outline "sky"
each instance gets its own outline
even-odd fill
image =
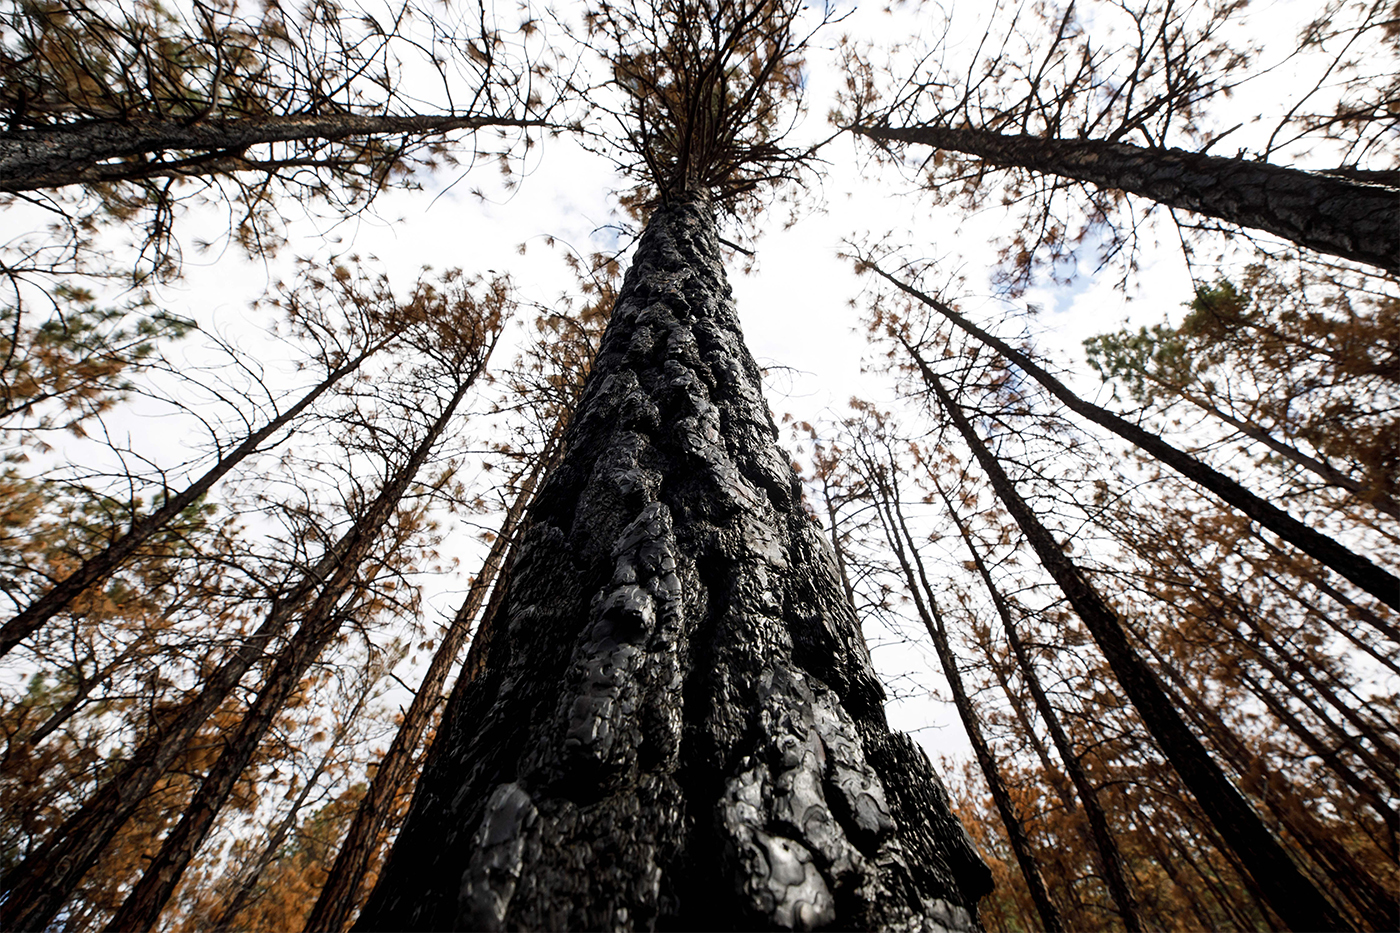
[[[186,253],[184,279],[161,288],[163,302],[274,365],[278,349],[262,337],[268,316],[249,307],[297,254],[325,262],[330,254],[374,256],[402,289],[410,286],[422,266],[461,267],[470,273],[509,272],[526,300],[549,304],[574,284],[559,255],[564,248],[586,254],[615,245],[615,191],[628,187],[609,163],[566,136],[545,139],[526,157],[527,170],[515,190],[503,190],[493,164],[423,178],[423,191],[386,193],[367,216],[333,226],[309,218],[292,222],[284,255],[261,266],[244,260],[232,250]],[[963,310],[993,314],[999,307],[988,274],[995,261],[994,241],[1007,227],[999,205],[970,216],[931,205],[908,175],[876,166],[861,143],[845,135],[822,151],[826,165],[809,198],[811,207],[786,229],[783,215],[765,218],[764,229],[736,231],[758,253],[752,274],[730,265],[731,280],[750,351],[767,370],[766,387],[773,414],[814,422],[839,415],[853,395],[887,406],[895,402],[878,364],[871,373],[858,304],[866,285],[838,255],[846,238],[884,237],[907,246],[908,257],[936,257],[966,279]],[[1045,309],[1033,320],[1038,345],[1077,373],[1072,382],[1088,395],[1099,385],[1082,363],[1081,340],[1128,323],[1137,326],[1180,315],[1192,284],[1169,226],[1149,230],[1163,245],[1146,251],[1130,292],[1119,290],[1115,276],[1096,276],[1086,260],[1071,287],[1034,287],[1022,301]],[[825,119],[841,80],[833,46],[840,31],[882,43],[936,35],[948,14],[944,5],[907,3],[887,13],[882,4],[856,4],[841,23],[815,39],[807,77],[808,114],[798,131],[799,138],[820,138],[832,132]],[[892,726],[911,732],[934,755],[965,756],[967,745],[950,704],[933,699],[932,691],[947,695],[932,652],[889,646],[874,651],[883,679],[901,688],[889,710]],[[138,409],[112,422],[139,448],[180,455],[180,431]],[[1253,28],[1263,44],[1292,41],[1290,23],[1309,12],[1309,3],[1259,3]],[[961,4],[949,48],[960,54],[978,33],[982,4]],[[430,580],[429,607],[441,616],[450,614],[461,591],[461,579]],[[184,239],[191,244],[200,234],[216,239],[224,217],[214,212],[185,219]],[[461,532],[444,547],[471,571],[480,545]],[[1229,103],[1233,112],[1263,111],[1266,104],[1244,92]],[[871,640],[881,646],[889,638],[872,631]],[[496,360],[510,359],[511,347],[504,347]],[[924,696],[908,685],[927,684]]]

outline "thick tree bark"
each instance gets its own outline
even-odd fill
[[[366,557],[450,423],[487,361],[484,356],[469,374],[464,374],[449,401],[366,511],[343,560],[307,610],[298,629],[281,648],[254,701],[232,733],[224,739],[224,748],[205,776],[179,823],[168,833],[159,850],[110,922],[108,931],[146,930],[153,927],[184,872],[206,837],[220,811],[263,738],[311,666],[353,613],[356,583]]]
[[[1144,928],[1132,893],[1127,883],[1123,860],[1094,787],[1061,724],[1060,719],[1042,685],[1029,652],[1016,627],[1007,601],[995,583],[983,558],[949,496],[939,486],[937,491],[957,529],[992,600],[1026,685],[1030,691],[1037,711],[1044,722],[1084,809],[1096,855],[1111,896],[1129,933],[1137,933]]]
[[[1246,227],[1267,231],[1313,250],[1400,273],[1400,189],[1339,176],[1170,148],[1152,149],[1102,140],[1006,135],[979,129],[930,126],[898,127],[854,127],[852,131],[878,141],[916,143],[971,155],[997,166],[1022,168],[1140,195],[1171,207],[1184,209]]]
[[[949,686],[953,701],[1004,827],[1014,855],[1044,930],[1056,933],[1065,929],[1058,907],[1051,898],[1039,861],[1034,852],[1023,820],[1000,773],[991,747],[981,727],[981,719],[963,682],[957,660],[952,650],[946,626],[913,538],[904,519],[894,478],[882,476],[884,464],[871,463],[871,481],[875,488],[875,503],[887,541],[898,562],[917,613],[934,646]]]
[[[1120,618],[1031,510],[993,454],[979,438],[960,407],[935,373],[921,365],[927,384],[988,477],[1003,505],[1016,521],[1035,553],[1085,624],[1145,725],[1228,847],[1241,860],[1246,880],[1252,879],[1272,909],[1290,929],[1301,931],[1346,929],[1346,920],[1296,865],[1190,729],[1168,697],[1154,672],[1131,645]]]
[[[403,829],[357,929],[596,929],[801,927],[975,929],[975,900],[990,887],[988,872],[950,811],[946,793],[917,745],[886,728],[880,689],[828,547],[800,504],[800,489],[761,395],[759,371],[743,345],[707,199],[693,196],[656,209],[640,244],[566,442],[566,453],[535,501],[481,670],[453,695]]]
[[[215,483],[249,456],[263,449],[263,445],[294,420],[320,396],[345,376],[353,372],[372,354],[382,348],[385,342],[381,341],[335,369],[298,400],[294,405],[248,436],[187,487],[164,500],[159,508],[133,521],[131,528],[102,550],[88,558],[72,573],[0,628],[0,657],[64,609],[80,594],[108,577],[136,552],[139,547],[212,489]]]
[[[0,133],[0,193],[12,193],[66,186],[148,178],[220,174],[252,170],[275,170],[283,165],[253,161],[243,155],[250,147],[282,142],[322,142],[379,136],[392,137],[436,135],[462,129],[541,126],[544,122],[482,115],[382,115],[326,114],[275,116],[230,120],[208,119],[195,122],[143,118],[124,122],[92,122]],[[179,153],[177,158],[134,158],[141,156],[162,156],[168,152]]]
[[[1155,435],[1101,407],[1082,399],[1026,355],[966,319],[949,305],[913,288],[871,263],[871,269],[903,291],[934,309],[954,324],[992,348],[1031,377],[1073,411],[1140,448],[1204,488],[1300,550],[1392,608],[1400,610],[1400,578],[1259,497],[1234,480]],[[897,336],[921,368],[925,366],[913,347],[901,336]]]
[[[303,928],[308,933],[340,933],[357,905],[363,878],[379,849],[379,835],[388,820],[401,788],[410,780],[418,746],[441,702],[444,684],[464,645],[502,566],[512,550],[524,513],[541,473],[553,456],[557,433],[522,484],[462,604],[441,641],[393,740],[381,759],[337,853],[336,859]]]

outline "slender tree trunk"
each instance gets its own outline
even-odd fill
[[[742,342],[707,198],[692,195],[658,208],[647,225],[565,442],[566,454],[538,494],[480,670],[453,694],[408,817],[356,929],[642,928],[887,927],[975,928],[975,904],[991,880],[949,808],[946,792],[917,746],[885,726],[881,691],[826,542],[800,505],[800,490],[761,394],[759,372]]]
[[[1003,693],[1021,730],[1021,736],[1031,747],[1041,765],[1045,778],[1066,810],[1072,810],[1077,804],[1073,785],[1051,758],[1048,748],[1040,736],[1021,695],[1013,687],[1010,677],[1010,666],[1004,657],[997,656],[989,639],[979,643],[987,663]]]
[[[305,933],[340,933],[358,903],[363,878],[378,851],[380,833],[387,822],[400,791],[411,778],[417,749],[442,699],[442,692],[448,673],[457,660],[505,559],[512,551],[523,515],[540,475],[552,459],[555,442],[553,438],[525,480],[506,515],[478,574],[472,580],[467,596],[442,639],[393,740],[377,766],[376,773],[358,807],[329,874],[304,925]]]
[[[1130,644],[1120,618],[1030,509],[995,457],[982,442],[938,376],[924,366],[923,370],[928,386],[992,482],[994,490],[1090,632],[1144,723],[1222,838],[1235,853],[1276,914],[1293,930],[1337,930],[1348,926],[1333,906],[1299,869],[1188,727],[1162,688],[1155,674]]]
[[[1060,722],[1059,717],[1042,686],[1031,657],[1015,625],[1006,599],[996,585],[980,552],[973,542],[969,530],[940,485],[937,491],[967,548],[977,571],[990,595],[1024,680],[1031,694],[1038,713],[1044,722],[1084,809],[1096,855],[1108,889],[1127,929],[1132,933],[1143,929],[1134,898],[1128,885],[1122,859],[1097,793]]]
[[[1092,403],[1084,401],[1027,356],[972,323],[944,303],[913,288],[871,264],[872,269],[906,293],[928,305],[968,333],[987,344],[1033,378],[1070,409],[1138,447],[1211,492],[1319,562],[1332,569],[1390,607],[1400,610],[1400,578],[1311,528],[1252,493],[1233,480],[1153,434]],[[927,367],[912,345],[900,334],[898,338],[922,371]]]
[[[352,593],[366,556],[442,436],[484,366],[484,358],[469,375],[461,379],[452,396],[408,458],[376,496],[347,551],[346,557],[323,587],[296,632],[281,649],[255,700],[233,733],[225,739],[223,751],[207,773],[179,823],[165,838],[160,849],[110,922],[109,931],[145,930],[153,927],[186,868],[202,844],[237,781],[265,735],[311,665],[339,631],[353,610],[354,597],[345,606],[346,595]]]
[[[973,748],[974,754],[1004,826],[1014,855],[1044,930],[1063,931],[1065,927],[1058,908],[1050,897],[1048,888],[1022,819],[1002,778],[991,748],[982,731],[980,718],[966,689],[950,644],[946,627],[914,542],[901,511],[894,477],[885,474],[885,464],[866,461],[875,491],[875,502],[888,543],[898,562],[917,612],[935,648],[949,685],[957,711]]]
[[[1144,196],[1163,204],[1275,234],[1310,249],[1400,273],[1400,189],[1329,174],[1322,174],[1270,164],[1166,148],[1152,149],[1103,140],[1053,138],[1003,134],[970,128],[918,126],[905,128],[851,127],[852,131],[878,141],[915,143],[968,154],[1000,167],[1018,167]]]
[[[243,154],[251,147],[281,142],[339,140],[360,137],[430,136],[467,128],[542,126],[544,122],[479,115],[407,115],[324,114],[279,116],[228,120],[206,119],[195,122],[146,118],[122,122],[92,121],[71,125],[0,132],[0,193],[13,193],[66,186],[148,178],[224,174],[240,171],[286,168],[284,163],[258,163]],[[170,152],[188,153],[184,157],[166,160],[131,158]]]
[[[47,838],[44,844],[3,878],[7,897],[0,905],[0,925],[13,930],[44,929],[76,889],[77,884],[148,793],[242,679],[251,666],[264,656],[268,644],[280,635],[299,610],[342,561],[357,532],[353,527],[293,587],[273,600],[273,607],[257,630],[201,684],[201,692],[143,742],[131,758],[114,770],[111,777]]]
[[[1289,786],[1283,777],[1253,754],[1223,720],[1211,704],[1203,699],[1172,668],[1163,666],[1170,681],[1163,686],[1188,713],[1240,776],[1242,786],[1263,802],[1326,875],[1334,891],[1350,901],[1370,928],[1377,931],[1400,929],[1400,902],[1334,836],[1334,831],[1320,824]]]
[[[345,716],[313,773],[306,779],[283,818],[268,837],[257,858],[243,869],[244,874],[234,895],[220,912],[212,929],[217,933],[229,933],[233,927],[233,922],[249,904],[263,872],[275,859],[285,839],[300,820],[301,810],[323,774],[329,767],[335,754],[340,750],[341,743],[358,717],[374,686],[374,682],[367,682],[350,712]]]
[[[1239,431],[1243,435],[1263,445],[1278,455],[1312,473],[1329,484],[1347,490],[1362,502],[1393,518],[1400,518],[1400,503],[1380,490],[1369,487],[1325,461],[1308,454],[1294,446],[1279,439],[1257,425],[1238,417],[1189,391],[1158,376],[1145,367],[1132,367],[1134,373]]]
[[[144,543],[212,489],[216,482],[251,454],[258,452],[269,439],[294,420],[321,395],[345,376],[355,371],[371,355],[385,344],[381,342],[332,371],[290,408],[250,435],[186,488],[166,499],[160,508],[135,520],[130,529],[101,551],[86,559],[81,566],[0,628],[0,657],[30,634],[62,611],[82,592],[110,576]]]

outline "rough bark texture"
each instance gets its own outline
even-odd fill
[[[1315,173],[1266,163],[1166,148],[1152,149],[1101,140],[1050,138],[1002,134],[974,129],[925,126],[904,128],[858,127],[853,131],[877,140],[910,142],[973,155],[998,166],[1019,167],[1142,195],[1161,203],[1274,234],[1314,250],[1400,273],[1400,189],[1328,174]]]
[[[247,148],[272,143],[300,141],[310,143],[376,136],[427,136],[463,129],[473,130],[489,126],[540,126],[543,122],[489,116],[324,114],[276,116],[230,120],[207,119],[194,123],[182,120],[137,119],[126,122],[94,122],[0,133],[0,194],[103,182],[274,169],[299,164],[316,164],[314,155],[290,162],[259,163],[244,156]],[[182,153],[178,158],[163,159],[167,152]],[[162,158],[137,160],[133,157],[154,155]]]
[[[918,746],[885,725],[880,688],[825,540],[801,507],[799,482],[778,447],[755,365],[743,345],[707,201],[693,197],[658,209],[647,227],[566,442],[566,454],[536,500],[481,672],[454,694],[406,823],[357,927],[361,929],[848,928],[975,929],[975,900],[990,887],[990,876],[949,809],[945,791]]]

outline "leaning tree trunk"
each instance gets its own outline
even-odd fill
[[[1301,871],[1193,733],[1162,687],[1159,679],[1130,642],[1121,619],[1022,498],[1004,469],[976,432],[937,374],[920,364],[926,383],[990,480],[996,494],[1021,529],[1031,547],[1090,632],[1140,718],[1223,840],[1222,853],[1239,857],[1243,881],[1254,883],[1287,928],[1298,931],[1340,930],[1348,927],[1333,905]]]
[[[1007,135],[985,130],[932,126],[851,128],[873,140],[918,143],[972,155],[997,166],[1024,168],[1143,196],[1167,205],[1272,233],[1310,249],[1400,273],[1400,189],[1339,176],[1171,148],[1146,148],[1104,140]]]
[[[533,929],[801,927],[975,929],[975,901],[991,884],[927,759],[907,736],[888,731],[878,682],[825,541],[802,507],[799,488],[761,394],[758,369],[743,345],[708,202],[695,195],[657,209],[642,238],[557,467],[536,499],[481,672],[453,696],[402,832],[357,927],[361,929]]]
[[[1036,381],[1071,410],[1128,441],[1212,493],[1320,563],[1327,566],[1390,607],[1400,611],[1400,578],[1370,560],[1301,522],[1201,460],[1110,411],[1079,397],[1031,358],[968,320],[947,304],[906,284],[871,262],[869,268],[907,294],[929,306],[964,331],[989,346]],[[894,335],[929,380],[926,363],[905,336]]]
[[[250,158],[246,151],[252,147],[285,142],[317,143],[367,137],[410,138],[492,127],[541,126],[544,122],[489,115],[435,115],[303,114],[255,118],[190,120],[138,118],[122,122],[87,121],[75,124],[0,132],[0,193],[14,193],[80,184],[94,184],[150,178],[201,176],[277,168],[275,164]],[[152,158],[172,152],[181,154],[175,158]]]

